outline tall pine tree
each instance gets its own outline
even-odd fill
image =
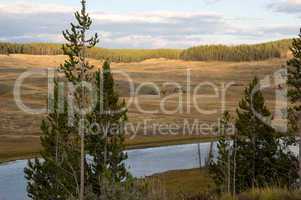
[[[93,131],[97,134],[91,134],[87,137],[88,143],[87,148],[89,155],[93,156],[92,173],[92,180],[90,180],[93,185],[94,192],[99,196],[102,195],[104,182],[109,182],[109,184],[119,183],[128,179],[129,175],[124,164],[124,160],[128,158],[124,151],[124,139],[125,137],[124,126],[127,119],[127,111],[124,101],[120,101],[118,93],[116,92],[113,77],[110,69],[110,65],[109,61],[105,61],[103,65],[102,72],[98,71],[95,73],[97,90],[96,89],[97,96],[102,97],[101,99],[98,99],[95,109],[90,116],[89,120],[91,124],[93,123],[99,125]]]
[[[273,186],[290,188],[297,183],[299,166],[296,156],[289,150],[289,146],[295,143],[294,137],[278,133],[266,123],[262,121],[261,117],[268,118],[272,117],[271,113],[266,107],[264,98],[260,90],[258,90],[259,82],[256,77],[245,90],[244,96],[240,102],[237,110],[236,131],[232,145],[228,144],[224,134],[221,134],[218,144],[218,155],[216,161],[211,164],[210,170],[216,183],[220,188],[222,192],[233,190],[233,193],[240,192],[253,188],[259,188]],[[221,125],[229,123],[227,115],[223,119]]]
[[[64,54],[68,56],[69,59],[60,67],[61,72],[63,72],[68,80],[70,82],[79,89],[70,94],[74,96],[74,106],[78,108],[80,112],[75,112],[74,123],[80,137],[80,159],[80,186],[79,199],[82,200],[84,199],[84,195],[85,183],[87,178],[85,175],[85,169],[87,164],[85,146],[86,140],[85,142],[86,131],[85,127],[89,127],[89,124],[83,124],[86,123],[86,115],[81,113],[89,104],[91,102],[89,98],[87,98],[87,93],[86,89],[82,84],[85,82],[91,82],[91,75],[90,70],[95,66],[88,64],[86,52],[87,48],[92,48],[99,42],[97,33],[92,37],[88,39],[86,36],[88,31],[91,27],[92,21],[88,14],[86,10],[86,0],[81,0],[82,8],[80,12],[76,12],[75,16],[77,24],[71,23],[71,29],[63,32],[64,38],[67,40],[68,44],[64,45],[63,48]]]
[[[301,105],[299,104],[301,101],[301,29],[300,31],[299,38],[294,39],[292,45],[291,51],[292,51],[294,57],[290,60],[287,62],[288,68],[288,83],[290,87],[291,85],[289,92],[289,96],[292,103],[296,104],[295,108],[296,112],[301,110]]]
[[[108,61],[104,63],[102,72],[91,73],[91,69],[95,66],[90,65],[87,61],[86,56],[86,49],[94,47],[98,42],[98,38],[97,34],[89,39],[86,38],[86,33],[90,28],[92,21],[86,11],[86,1],[82,0],[82,7],[81,12],[75,12],[76,24],[71,23],[71,29],[63,32],[65,39],[69,42],[63,48],[64,53],[69,57],[58,70],[63,73],[68,82],[78,88],[70,94],[74,97],[72,102],[66,100],[68,99],[62,97],[57,82],[55,82],[54,97],[52,101],[47,103],[54,106],[52,111],[43,122],[41,127],[42,131],[41,141],[43,148],[41,155],[41,159],[37,159],[29,162],[25,172],[28,183],[28,196],[33,199],[41,200],[92,199],[106,199],[104,191],[110,189],[102,188],[104,181],[112,187],[124,181],[129,177],[123,162],[128,157],[123,152],[124,148],[123,144],[124,140],[124,123],[127,111],[124,102],[120,102],[118,95],[115,90],[113,77],[110,70],[110,65]],[[74,105],[80,109],[85,108],[91,99],[89,99],[85,88],[81,85],[82,81],[94,84],[97,98],[96,105],[91,112],[84,115],[80,112],[74,112]],[[96,123],[101,131],[96,131],[91,128],[93,123]],[[61,110],[60,99],[64,99],[64,109]],[[85,122],[84,127],[81,127],[81,121]],[[71,118],[73,120],[72,126],[69,126]],[[88,157],[92,157],[92,162],[88,161]],[[70,119],[70,113],[74,114]],[[84,129],[84,133],[79,131]]]
[[[219,192],[222,192],[231,193],[232,189],[232,178],[233,164],[232,155],[233,147],[231,144],[231,139],[232,135],[230,133],[231,126],[230,121],[230,116],[229,112],[226,111],[223,115],[222,119],[220,121],[219,134],[219,138],[217,144],[218,153],[217,158],[212,160],[209,166],[209,170],[216,184],[219,188]]]
[[[54,199],[58,200],[71,199],[75,199],[79,196],[80,181],[79,183],[80,170],[79,165],[80,159],[79,142],[79,138],[73,136],[76,134],[76,130],[72,127],[68,127],[68,122],[67,101],[64,101],[64,108],[62,111],[59,107],[59,90],[57,81],[55,81],[54,93],[54,97],[52,101],[48,103],[54,106],[52,112],[48,114],[47,118],[43,120],[41,127],[42,132],[41,141],[43,149],[41,152],[41,159],[36,158],[34,161],[29,161],[26,169],[25,167],[25,175],[28,182],[27,190],[29,198],[36,200],[43,200]]]
[[[76,24],[72,23],[70,29],[63,32],[64,37],[68,43],[63,46],[63,51],[68,57],[64,64],[60,66],[59,71],[63,73],[68,82],[78,89],[70,92],[70,95],[74,97],[72,102],[68,102],[63,112],[57,108],[58,99],[65,98],[58,95],[63,95],[55,91],[54,102],[47,102],[54,106],[54,110],[49,113],[47,118],[42,125],[42,135],[41,139],[43,148],[41,155],[43,160],[42,162],[37,160],[33,163],[29,162],[28,168],[25,169],[26,177],[28,180],[28,188],[29,196],[33,199],[65,199],[74,198],[82,200],[84,197],[85,187],[89,188],[87,180],[89,168],[86,158],[85,147],[85,133],[81,133],[82,128],[80,123],[85,117],[79,112],[74,112],[72,128],[68,126],[70,118],[68,114],[77,107],[80,111],[85,107],[88,102],[85,89],[82,85],[83,80],[87,82],[91,81],[91,73],[88,71],[93,68],[86,60],[86,49],[94,47],[98,42],[98,38],[97,34],[90,38],[86,38],[87,31],[89,30],[92,23],[91,19],[86,11],[86,0],[81,0],[82,8],[80,12],[75,12]],[[36,172],[43,172],[44,178],[37,178],[40,174]],[[46,192],[45,196],[41,197],[37,191],[42,191],[43,195]],[[49,179],[47,175],[55,178]],[[45,181],[42,185],[40,179]],[[53,188],[56,190],[48,190],[48,188]],[[53,148],[55,148],[55,155],[53,149]]]
[[[289,149],[292,140],[278,133],[270,126],[262,121],[260,116],[270,118],[272,117],[270,112],[266,106],[264,98],[260,90],[258,90],[259,82],[256,77],[245,90],[244,97],[241,101],[237,113],[238,117],[236,121],[237,134],[236,137],[236,175],[235,180],[237,191],[242,191],[256,187],[279,186],[289,187],[296,183],[298,167],[297,159]]]
[[[287,62],[288,70],[288,82],[289,88],[288,95],[293,106],[291,109],[290,116],[292,126],[292,130],[295,134],[296,135],[300,137],[300,128],[301,115],[300,117],[301,109],[301,29],[300,32],[299,37],[293,40],[291,51],[292,51],[294,57],[290,60]],[[301,167],[301,140],[299,137],[299,164]],[[299,175],[301,175],[301,172],[299,172]],[[299,134],[295,133],[299,132]]]

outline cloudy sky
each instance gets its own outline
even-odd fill
[[[255,43],[297,36],[301,24],[301,0],[87,0],[89,12],[94,20],[92,31],[97,31],[101,36],[101,46],[109,48],[184,48],[200,44],[215,44],[219,43],[228,44]],[[21,42],[64,42],[61,33],[73,19],[73,11],[80,7],[79,0],[0,0],[0,41]]]

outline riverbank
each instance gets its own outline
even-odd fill
[[[201,167],[198,159],[198,146],[200,150],[202,159],[202,163],[204,163],[208,155],[208,151],[210,147],[210,143],[203,143],[199,145],[191,144],[161,147],[159,148],[139,149],[127,151],[128,158],[125,162],[125,165],[133,177],[139,178],[160,176],[159,189],[164,187],[160,186],[165,184],[168,191],[177,190],[176,188],[180,187],[179,191],[187,192],[189,188],[195,188],[198,190],[197,184],[202,183],[205,188],[207,181],[203,176],[199,177],[199,172],[197,171],[191,173],[189,172],[182,174],[172,170],[192,169]],[[26,194],[26,189],[27,181],[24,177],[24,169],[27,165],[27,160],[20,160],[11,162],[0,165],[0,190],[1,198],[8,199],[22,199]],[[187,185],[187,190],[181,190],[182,184]],[[213,151],[215,151],[216,145],[213,145]],[[165,173],[162,177],[160,173]],[[168,173],[167,171],[173,171]],[[18,193],[14,192],[18,190]],[[183,175],[185,179],[182,178]]]
[[[29,137],[10,137],[6,136],[4,137],[0,137],[0,163],[18,160],[27,159],[38,156],[41,149],[40,141],[39,137],[35,136]],[[214,141],[216,138],[212,136],[163,136],[157,135],[159,136],[138,136],[133,139],[126,139],[125,144],[127,150],[148,148],[155,147],[167,146],[185,144],[189,144],[201,142],[205,142]]]

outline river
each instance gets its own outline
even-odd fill
[[[204,165],[207,158],[210,147],[210,143],[201,143],[199,144],[193,144],[169,146],[163,147],[140,149],[126,151],[128,155],[128,160],[125,162],[127,167],[134,177],[143,177],[172,170],[187,169],[196,168],[200,166],[200,157]],[[22,200],[26,199],[26,181],[24,177],[24,168],[27,164],[27,160],[16,161],[7,163],[0,165],[0,200]],[[213,153],[216,149],[216,143],[213,146]]]

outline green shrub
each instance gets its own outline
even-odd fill
[[[267,188],[263,189],[259,189],[251,190],[250,191],[239,194],[235,197],[230,196],[232,195],[226,194],[219,197],[216,195],[208,193],[204,193],[190,197],[185,197],[182,199],[189,200],[301,200],[301,191],[297,190],[298,191],[290,191],[285,189],[277,188]]]

